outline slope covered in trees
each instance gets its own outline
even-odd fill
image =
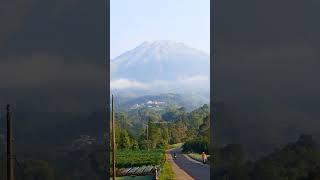
[[[206,143],[209,143],[209,129],[210,125],[209,112],[209,108],[206,104],[188,113],[183,107],[178,108],[176,107],[171,107],[161,111],[145,108],[132,110],[128,112],[117,112],[115,116],[116,122],[116,143],[118,149],[146,149],[165,148],[169,144],[174,144],[190,140],[200,136],[206,137]]]

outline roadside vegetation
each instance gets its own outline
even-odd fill
[[[191,158],[197,161],[202,162],[201,154],[195,153],[188,153],[187,155]],[[207,161],[210,162],[210,158],[211,159],[209,154],[208,156],[207,154]]]
[[[163,166],[160,174],[159,180],[174,180],[175,178],[175,176],[171,166],[169,162],[166,161]]]
[[[172,144],[168,145],[167,150],[174,149],[182,147],[183,143],[178,143],[176,144]]]
[[[193,139],[185,142],[182,147],[184,153],[199,153],[206,152],[204,153],[208,154],[208,148],[209,140],[207,138],[203,137],[198,137],[200,138]]]

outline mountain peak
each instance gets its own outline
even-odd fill
[[[172,57],[172,55],[176,56],[198,56],[209,57],[209,55],[202,51],[191,47],[181,42],[179,42],[168,40],[157,40],[153,41],[146,41],[142,43],[138,46],[133,49],[128,51],[124,53],[112,60],[113,61],[125,61],[129,59],[132,61],[135,59],[140,61],[159,60],[167,59],[168,57]]]
[[[184,53],[189,52],[195,52],[203,54],[205,54],[205,53],[199,50],[192,48],[181,42],[174,41],[170,40],[157,40],[153,41],[146,41],[139,45],[136,49],[146,49],[146,48],[150,50],[163,50],[161,51],[172,50],[178,52],[180,52],[179,51]]]
[[[124,53],[111,61],[111,79],[127,79],[139,82],[147,82],[152,83],[156,81],[170,81],[182,79],[186,77],[190,77],[208,76],[209,72],[209,66],[210,60],[209,55],[199,50],[190,47],[184,44],[184,43],[167,40],[158,40],[154,41],[145,41],[135,48]]]

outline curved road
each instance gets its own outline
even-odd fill
[[[201,164],[203,163],[194,160],[185,155],[181,154],[181,149],[172,149],[174,150],[170,150],[166,153],[168,153],[170,158],[168,160],[170,163],[176,176],[176,180],[187,180],[191,179],[200,180],[210,180],[210,166],[206,164]],[[176,160],[172,158],[174,152],[176,152],[177,156]]]

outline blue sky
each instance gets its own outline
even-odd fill
[[[171,40],[185,43],[190,46],[204,51],[210,54],[210,0],[111,0],[110,15],[110,40],[111,46],[110,48],[111,58],[114,58],[122,53],[135,47],[144,41],[163,40]]]

